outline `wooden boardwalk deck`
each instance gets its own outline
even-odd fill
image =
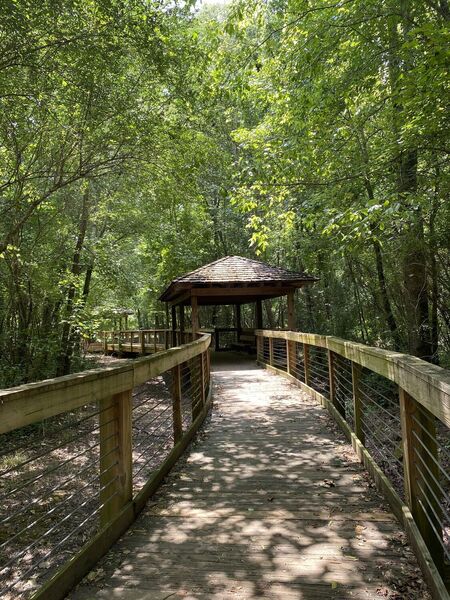
[[[183,598],[190,600],[247,599],[261,598],[286,600],[395,598],[399,600],[424,600],[429,597],[414,558],[397,523],[369,481],[349,446],[335,428],[326,412],[286,380],[249,364],[240,370],[224,367],[215,371],[215,406],[211,418],[185,460],[177,465],[164,485],[129,531],[113,548],[98,566],[69,596],[71,600],[103,599],[156,600]]]

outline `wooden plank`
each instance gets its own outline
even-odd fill
[[[388,592],[411,586],[410,573],[417,582],[417,567],[407,547],[390,542],[401,534],[393,515],[372,504],[379,496],[367,486],[360,468],[353,463],[349,470],[346,457],[352,447],[336,441],[336,434],[325,425],[319,408],[285,381],[259,370],[219,371],[215,376],[220,395],[220,407],[186,461],[147,510],[141,522],[112,552],[103,566],[110,596],[121,596],[123,589],[147,590],[152,598],[183,595],[228,598],[301,598],[375,598],[380,590]],[[86,590],[96,598],[105,586],[103,581],[80,587],[77,594]],[[326,506],[321,495],[325,493],[331,495]],[[359,493],[349,494],[350,482]],[[259,498],[257,490],[271,493]],[[273,592],[271,582],[282,587]],[[341,418],[329,401],[328,406]],[[289,490],[289,502],[284,493]]]
[[[230,305],[233,303],[231,299],[234,297],[257,296],[282,296],[286,295],[294,289],[294,286],[285,286],[269,285],[271,286],[249,286],[226,288],[228,287],[218,288],[196,288],[191,291],[200,298],[204,299],[209,297],[213,298],[218,297],[223,297],[230,298]],[[296,288],[303,287],[301,286],[295,286]]]
[[[351,442],[354,450],[361,462],[368,471],[375,483],[377,488],[387,500],[394,514],[407,533],[409,540],[417,558],[434,600],[450,600],[450,596],[440,573],[425,542],[408,506],[403,503],[387,477],[341,415],[327,398],[315,390],[281,370],[265,366],[270,370],[291,380],[326,407],[345,435]]]

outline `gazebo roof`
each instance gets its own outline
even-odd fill
[[[319,279],[306,274],[272,266],[262,262],[238,256],[226,256],[179,277],[173,280],[160,297],[161,301],[170,302],[176,304],[190,304],[190,295],[196,295],[200,304],[225,304],[253,302],[258,299],[272,298],[284,295],[293,289],[313,283]]]

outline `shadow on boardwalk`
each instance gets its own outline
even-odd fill
[[[388,598],[423,600],[429,597],[416,562],[398,525],[371,484],[348,444],[338,432],[325,411],[283,378],[255,368],[254,363],[241,364],[239,370],[224,363],[215,366],[215,406],[211,417],[189,454],[177,467],[134,525],[69,597],[73,600],[91,599],[159,600],[179,597],[192,600],[267,598],[285,600]]]

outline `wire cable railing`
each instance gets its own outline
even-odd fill
[[[210,338],[207,334],[184,346],[158,352],[154,355],[124,362],[118,367],[82,373],[0,392],[0,570],[0,597],[5,600],[33,598],[62,598],[96,561],[133,520],[192,437],[207,413],[210,400],[209,351]],[[164,341],[163,331],[152,337],[142,336],[145,343],[161,345]],[[134,345],[140,339],[132,332],[123,332],[122,343]]]
[[[331,337],[293,332],[260,330],[255,332],[257,336],[258,362],[289,376],[330,410],[332,415],[352,442],[355,450],[390,503],[394,512],[406,529],[435,597],[442,598],[450,579],[450,374],[445,370],[413,357],[366,346]]]

